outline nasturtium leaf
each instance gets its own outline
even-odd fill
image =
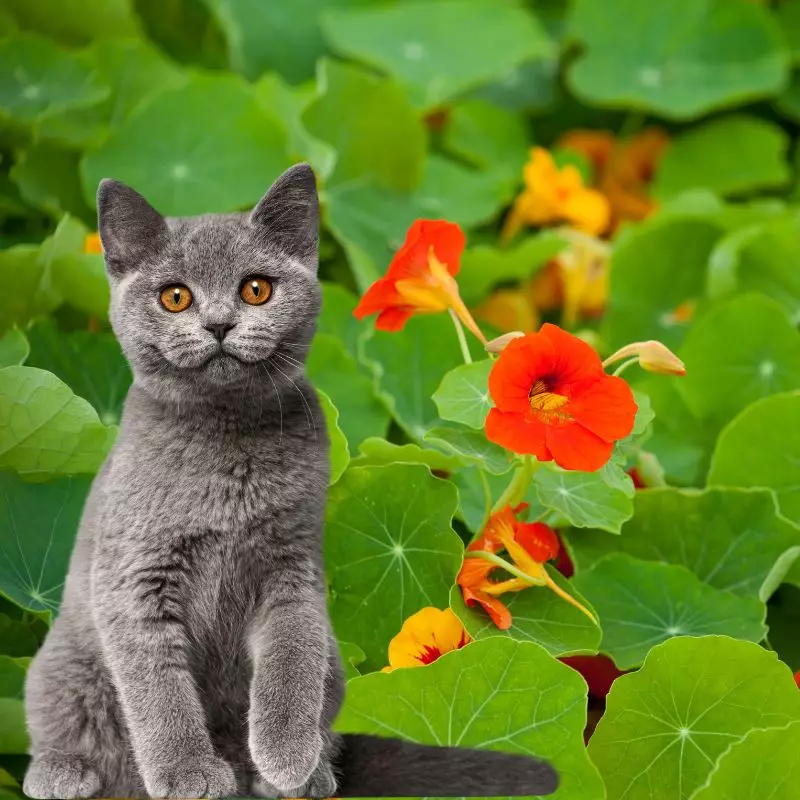
[[[338,424],[339,414],[331,399],[322,390],[316,390],[326,422],[330,446],[329,456],[330,464],[330,483],[333,484],[337,482],[347,467],[350,459],[347,439]]]
[[[574,6],[571,21],[571,34],[585,45],[585,52],[568,71],[568,84],[579,99],[598,105],[633,107],[674,119],[687,119],[701,116],[711,110],[778,93],[787,79],[789,57],[778,27],[765,8],[743,0],[675,0],[663,5],[642,4],[637,0],[609,0],[599,3],[589,0],[578,0]],[[625,20],[625,25],[610,24],[611,20]]]
[[[762,189],[778,188],[783,186],[791,179],[786,157],[789,146],[789,136],[777,125],[757,117],[735,114],[710,121],[677,135],[661,157],[652,192],[658,197],[663,198],[696,188],[704,188],[723,196]],[[729,146],[731,142],[736,142],[736,155],[732,156]]]
[[[575,527],[599,528],[614,533],[619,533],[622,526],[633,514],[632,492],[623,480],[609,480],[601,471],[593,472],[566,471],[546,462],[534,474],[533,483],[538,500],[543,506],[556,515],[557,519]],[[617,465],[608,465],[609,470],[620,470]]]
[[[0,305],[0,332],[5,330],[16,324],[23,325],[39,314],[45,313],[57,307],[59,298],[48,284],[47,273],[47,264],[43,258],[41,248],[33,245],[16,245],[5,250],[0,250],[0,284],[3,288],[3,301]]]
[[[100,321],[107,321],[110,302],[110,289],[102,254],[73,253],[57,257],[51,264],[50,273],[53,286],[63,301],[78,310]]]
[[[632,342],[657,338],[671,348],[677,346],[685,335],[691,315],[681,313],[682,308],[688,309],[704,294],[708,259],[714,245],[723,232],[722,226],[709,219],[675,216],[657,218],[634,229],[615,247],[611,261],[611,279],[608,309],[602,328],[603,337],[610,351]]]
[[[425,435],[424,440],[431,443],[447,452],[460,456],[463,461],[475,464],[490,474],[499,475],[506,473],[513,465],[512,457],[507,451],[488,440],[482,431],[477,431],[449,426],[437,426],[428,431]]]
[[[728,635],[740,639],[757,642],[764,638],[766,608],[762,601],[721,591],[705,584],[683,566],[641,560],[622,553],[614,553],[603,558],[589,570],[579,572],[573,579],[574,584],[590,602],[597,613],[603,633],[601,648],[623,670],[639,666],[653,646],[676,636]]]
[[[0,115],[19,123],[33,124],[49,115],[57,113],[66,109],[87,107],[100,102],[109,95],[109,88],[97,80],[93,69],[84,59],[73,53],[60,48],[50,40],[30,35],[23,35],[0,40],[0,72],[7,77],[0,86]]]
[[[32,478],[39,479],[58,474],[92,473],[97,470],[110,449],[117,430],[103,424],[88,401],[74,395],[69,387],[50,372],[23,366],[13,366],[0,369],[0,469],[13,469]]]
[[[761,399],[748,406],[723,429],[717,441],[707,481],[711,486],[766,486],[776,492],[781,513],[789,519],[800,520],[800,401],[800,392],[788,392]]]
[[[90,213],[83,196],[78,170],[79,156],[76,152],[42,144],[33,144],[25,150],[17,154],[15,162],[9,173],[10,177],[18,187],[22,198],[33,206],[39,208],[56,217],[60,217],[64,212],[86,218]]]
[[[475,303],[483,299],[493,286],[504,283],[517,283],[529,278],[549,261],[569,246],[565,239],[554,232],[544,231],[534,236],[527,237],[514,246],[507,249],[503,249],[482,245],[467,249],[462,256],[461,269],[458,278],[460,292],[466,303]]]
[[[783,726],[800,719],[800,696],[789,669],[771,653],[754,644],[720,636],[674,638],[652,649],[640,670],[616,680],[607,699],[606,711],[589,742],[588,753],[604,778],[608,796],[633,800],[651,800],[654,785],[663,797],[688,800],[711,773],[717,760],[732,744],[754,730]]]
[[[481,100],[469,100],[456,104],[449,112],[443,135],[443,146],[450,152],[485,170],[500,171],[518,181],[522,173],[522,168],[528,157],[530,142],[526,124],[521,115]]]
[[[800,719],[784,727],[750,731],[743,739],[732,743],[730,749],[720,757],[706,784],[692,795],[692,800],[776,800],[794,800],[800,780]]]
[[[286,131],[283,124],[263,110],[251,89],[240,79],[233,76],[194,75],[183,86],[160,93],[142,105],[119,126],[99,148],[88,153],[82,161],[82,177],[87,200],[93,200],[99,180],[110,175],[135,187],[164,215],[187,215],[212,212],[227,212],[254,205],[288,164]]]
[[[600,800],[606,796],[598,774],[586,755],[582,733],[586,718],[586,685],[578,673],[551,657],[545,649],[533,643],[494,637],[446,654],[429,665],[364,676],[349,683],[346,700],[336,723],[336,730],[401,738],[426,744],[505,750],[550,760],[561,777],[557,797],[566,800]]]
[[[4,614],[0,614],[0,651],[3,655],[0,659],[0,669],[2,669],[2,658],[6,656],[10,658],[29,657],[34,655],[39,647],[40,643],[30,626],[22,620],[13,619]],[[9,696],[3,692],[0,685],[0,696]],[[0,671],[0,683],[3,679],[4,675]]]
[[[634,500],[634,515],[624,526],[621,537],[611,537],[600,531],[577,531],[569,538],[579,572],[589,567],[606,554],[618,551],[642,559],[684,566],[693,572],[699,580],[719,590],[767,600],[800,553],[800,530],[778,515],[774,495],[766,489],[735,489],[711,488],[701,491],[666,487],[637,491]]]
[[[307,373],[315,386],[327,393],[339,412],[338,424],[347,438],[350,448],[354,453],[361,441],[368,437],[385,435],[389,422],[389,412],[376,395],[372,378],[362,372],[358,364],[339,339],[328,333],[320,333],[315,336],[307,359]]]
[[[369,437],[359,444],[360,455],[353,459],[353,464],[361,466],[376,465],[383,465],[395,463],[414,464],[423,464],[429,467],[432,471],[445,472],[450,472],[464,465],[465,459],[455,455],[449,455],[436,450],[423,448],[413,443],[398,445],[377,437]]]
[[[29,344],[24,334],[16,327],[12,327],[0,336],[0,368],[11,366],[17,366],[23,364],[27,358],[29,353]]]
[[[380,78],[352,65],[326,60],[320,64],[318,79],[321,94],[303,114],[303,124],[312,135],[332,146],[337,153],[331,184],[358,180],[362,182],[368,179],[380,188],[407,191],[416,187],[421,179],[426,147],[426,134],[423,125],[401,87],[388,79]]]
[[[358,302],[358,298],[353,293],[336,283],[325,281],[321,283],[322,289],[322,309],[318,319],[317,332],[337,337],[354,359],[360,358],[359,342],[367,336],[370,328],[363,322],[353,317],[353,312]]]
[[[450,588],[461,565],[463,546],[450,524],[457,505],[457,493],[450,483],[433,477],[427,467],[420,465],[391,465],[378,467],[351,467],[330,491],[325,540],[325,558],[332,620],[338,638],[358,644],[366,654],[365,668],[378,669],[387,664],[387,646],[409,616],[426,606],[447,607]]]
[[[0,658],[0,697],[15,697],[19,699],[23,697],[25,674],[26,676],[26,658],[18,658],[3,654]],[[4,785],[1,777],[0,779],[0,785]]]
[[[23,701],[20,699],[0,697],[0,755],[22,755],[28,753],[29,747],[25,714]]]
[[[510,69],[523,62],[553,55],[554,46],[536,17],[516,3],[505,0],[441,0],[434,4],[418,0],[411,0],[398,5],[361,9],[340,9],[323,15],[323,29],[334,50],[387,72],[408,88],[416,108],[431,109],[468,90],[504,76]]]
[[[24,482],[12,473],[4,472],[0,474],[0,554],[0,593],[21,607],[36,612],[57,612],[75,536],[90,482],[88,478],[68,478],[50,482],[33,484]]]
[[[24,0],[4,0],[4,7],[19,24],[22,29],[38,32],[69,44],[89,43],[99,36],[127,35],[137,35],[138,29],[132,0],[38,0],[34,3]]]
[[[450,476],[451,482],[457,487],[459,494],[459,502],[458,517],[472,532],[477,532],[481,524],[487,516],[487,509],[490,510],[495,500],[502,495],[509,482],[509,478],[507,474],[496,475],[479,466],[459,470]]]
[[[374,364],[380,389],[398,422],[412,438],[421,439],[430,428],[441,423],[437,410],[431,398],[440,383],[442,375],[463,361],[452,322],[447,315],[420,315],[409,320],[401,332],[378,331],[364,345],[365,356]]]
[[[800,71],[796,67],[792,74],[791,82],[779,96],[774,104],[777,111],[782,115],[795,122],[800,121]]]
[[[451,591],[450,606],[473,638],[479,640],[491,637],[503,636],[519,641],[532,641],[543,647],[552,655],[557,657],[579,654],[593,654],[597,652],[601,637],[601,630],[579,610],[545,587],[535,587],[503,595],[499,598],[511,613],[512,625],[508,630],[499,630],[486,612],[478,606],[470,607],[464,601],[460,587],[454,586]],[[548,571],[554,581],[583,605],[591,609],[591,605],[570,583],[553,568]]]
[[[474,429],[482,429],[488,412],[492,405],[488,389],[488,376],[493,363],[491,359],[485,358],[479,361],[461,365],[446,373],[432,397],[442,419],[460,423]]]
[[[357,667],[365,660],[366,656],[361,648],[354,644],[347,642],[339,642],[339,648],[342,658],[345,676],[345,681],[357,677],[361,674]]]
[[[800,334],[788,319],[785,309],[776,301],[757,295],[741,295],[714,307],[693,324],[679,353],[686,366],[687,374],[676,385],[692,412],[717,431],[748,405],[762,397],[797,388],[800,384]]]
[[[51,321],[41,321],[28,330],[28,339],[30,343],[30,354],[26,365],[51,372],[69,386],[75,394],[89,401],[104,424],[109,425],[119,423],[125,397],[132,380],[130,369],[114,336],[108,333],[70,332],[59,331]]]

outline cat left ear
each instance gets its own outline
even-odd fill
[[[309,164],[301,163],[290,168],[279,177],[250,214],[250,223],[261,231],[266,239],[277,244],[288,256],[295,258],[316,273],[318,262],[318,239],[319,207],[315,176]]]

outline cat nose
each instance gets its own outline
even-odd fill
[[[212,333],[219,342],[222,342],[229,331],[236,326],[232,323],[210,323],[203,326],[205,329]]]

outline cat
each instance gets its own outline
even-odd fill
[[[166,219],[133,189],[108,179],[98,186],[98,225],[111,287],[110,321],[135,377],[125,403],[119,435],[88,496],[70,566],[60,613],[28,670],[25,697],[32,756],[23,791],[33,798],[286,796],[537,795],[555,791],[558,776],[548,763],[514,754],[417,745],[378,737],[334,734],[330,728],[344,697],[343,670],[327,612],[322,555],[323,515],[329,476],[328,447],[324,418],[303,366],[322,300],[318,279],[318,198],[313,170],[303,163],[285,171],[251,212]]]

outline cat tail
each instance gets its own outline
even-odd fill
[[[360,734],[344,734],[337,762],[338,782],[336,797],[454,797],[543,796],[555,792],[559,783],[558,774],[549,763],[525,756],[486,750],[420,745],[400,740]]]

